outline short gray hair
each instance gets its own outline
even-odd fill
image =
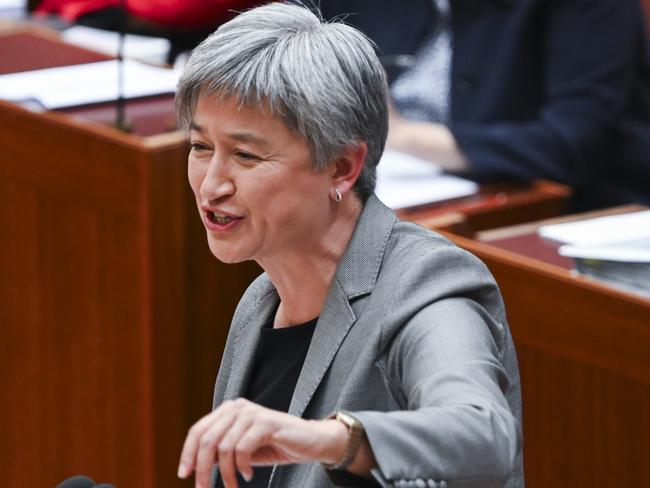
[[[365,164],[355,186],[356,192],[363,202],[373,192],[376,181],[376,166],[383,152],[388,129],[387,86],[384,71],[369,40],[359,31],[340,22],[326,23],[314,12],[302,6],[280,3],[273,3],[246,11],[220,27],[193,51],[178,84],[176,105],[179,122],[186,128],[191,123],[199,96],[216,95],[225,99],[235,96],[242,106],[268,106],[273,114],[282,118],[287,127],[301,134],[310,145],[313,168],[325,168],[348,146],[366,142],[368,149]]]

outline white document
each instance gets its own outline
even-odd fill
[[[46,109],[55,109],[116,100],[118,96],[118,62],[114,60],[100,62],[0,75],[0,98],[16,102],[36,100]],[[179,73],[169,69],[151,66],[132,60],[124,60],[124,98],[131,98],[175,92]]]
[[[573,258],[632,263],[650,263],[650,238],[638,241],[634,241],[600,246],[583,246],[563,245],[558,250],[560,255]]]
[[[650,237],[650,211],[643,211],[624,214],[600,217],[581,221],[541,226],[538,232],[541,237],[577,246],[600,246],[618,242],[634,241]]]
[[[27,5],[27,0],[0,0],[0,21],[6,20],[9,22],[20,22],[27,18],[28,14]]]
[[[478,192],[478,185],[472,181],[449,175],[442,174],[440,167],[431,162],[427,161],[402,153],[387,150],[383,155],[377,168],[377,184],[375,192],[380,200],[393,209],[406,208],[471,195]]]
[[[0,0],[0,10],[5,9],[27,9],[27,5],[28,1],[26,0]]]
[[[62,37],[66,42],[72,44],[116,57],[118,53],[119,39],[119,33],[82,26],[74,26],[62,31]],[[136,59],[154,64],[165,64],[171,45],[170,41],[163,38],[142,36],[130,34],[126,34],[124,40],[123,55],[127,58]]]

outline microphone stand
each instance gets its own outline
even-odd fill
[[[114,123],[114,127],[125,132],[131,132],[131,128],[127,123],[125,115],[126,101],[124,95],[124,48],[126,29],[127,9],[126,0],[120,0],[120,7],[121,11],[120,16],[118,36],[118,47],[117,52],[118,70],[117,68],[118,77],[117,81],[118,95],[116,102],[116,118]]]

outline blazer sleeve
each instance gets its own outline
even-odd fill
[[[544,18],[540,19],[544,27],[543,59],[538,60],[544,65],[543,96],[545,100],[536,117],[525,121],[481,122],[454,122],[451,130],[461,149],[474,166],[473,176],[480,180],[506,176],[527,180],[542,177],[550,178],[574,185],[586,182],[597,170],[599,164],[613,163],[606,158],[612,142],[612,129],[628,102],[637,67],[635,59],[639,49],[640,8],[637,0],[550,0]]]
[[[387,368],[387,381],[397,383],[396,388],[402,391],[408,403],[408,409],[386,413],[371,411],[353,412],[354,416],[363,424],[378,465],[375,475],[385,486],[400,486],[398,480],[434,482],[460,482],[470,487],[474,481],[482,487],[499,486],[511,475],[521,440],[521,433],[504,395],[508,380],[500,360],[498,347],[485,322],[492,320],[480,306],[465,298],[450,298],[432,304],[413,317],[396,340],[388,357]]]
[[[407,246],[414,253],[409,265],[400,267],[400,278],[393,283],[394,291],[384,305],[403,318],[402,325],[396,329],[387,322],[381,331],[386,340],[377,366],[383,373],[388,389],[400,405],[400,409],[386,412],[368,410],[351,412],[363,425],[378,465],[373,474],[382,485],[388,487],[413,486],[459,486],[500,487],[519,472],[521,459],[522,437],[518,417],[519,380],[511,338],[508,330],[498,289],[486,267],[470,254],[454,246],[435,246],[428,242],[429,249],[419,256],[417,244]]]

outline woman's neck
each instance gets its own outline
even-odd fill
[[[329,225],[323,226],[321,234],[310,240],[310,244],[301,249],[286,251],[282,255],[258,261],[269,277],[278,292],[281,302],[274,320],[274,327],[278,328],[302,324],[320,315],[339,262],[343,255],[352,236],[362,209],[362,204],[356,197],[351,196],[338,205]]]

